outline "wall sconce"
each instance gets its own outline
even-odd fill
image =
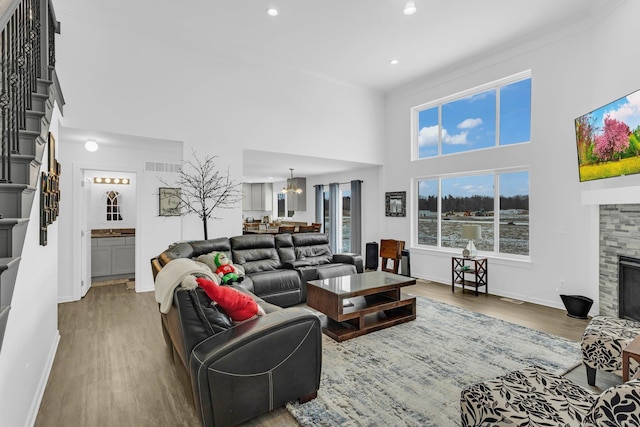
[[[462,226],[462,239],[469,239],[468,245],[463,251],[463,256],[467,258],[477,256],[477,250],[475,246],[473,241],[481,238],[481,226],[476,224],[466,224]]]
[[[85,142],[85,149],[90,152],[94,152],[98,150],[99,146],[98,146],[97,142],[96,142],[92,140],[89,140]]]
[[[130,182],[128,178],[121,178],[101,177],[94,177],[93,182],[96,184],[113,184],[128,185]]]

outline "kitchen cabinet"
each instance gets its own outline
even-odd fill
[[[119,276],[135,274],[135,236],[122,236],[118,237],[102,237],[92,238],[91,259],[91,274],[92,278],[106,279]]]
[[[250,211],[271,211],[273,208],[273,183],[243,183],[243,210]]]

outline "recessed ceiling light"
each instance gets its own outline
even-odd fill
[[[400,62],[399,61],[398,59],[393,59],[389,60],[389,63],[392,65],[396,65]]]
[[[269,16],[276,16],[280,13],[279,12],[277,9],[273,8],[268,8],[267,7],[266,12]]]
[[[417,10],[414,0],[408,0],[403,11],[405,15],[410,15],[415,14]]]

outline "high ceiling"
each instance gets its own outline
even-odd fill
[[[88,0],[84,1],[58,0],[55,6],[67,13],[102,22],[108,22],[166,43],[187,43],[205,48],[211,53],[231,57],[235,56],[295,69],[338,82],[382,93],[404,86],[421,77],[509,47],[555,33],[560,30],[585,28],[620,4],[624,0],[414,0],[418,11],[412,15],[402,14],[406,0],[194,0],[187,3],[150,0]],[[289,168],[277,163],[272,175],[276,179],[285,179]],[[296,165],[296,176],[310,175],[302,161]],[[278,8],[279,16],[271,17],[265,11],[270,7]],[[390,59],[398,59],[398,64],[391,66]],[[73,5],[65,9],[66,2]],[[245,170],[253,166],[245,164]]]
[[[128,28],[138,34],[193,46],[203,45],[224,55],[251,56],[258,60],[281,64],[331,79],[379,91],[388,91],[420,77],[490,51],[498,50],[510,44],[546,35],[560,28],[578,24],[588,24],[620,4],[620,0],[414,0],[418,11],[412,15],[402,14],[406,0],[194,0],[187,2],[146,0],[70,1],[69,11],[64,9],[66,0],[60,0],[55,3],[67,13]],[[265,13],[268,7],[276,7],[280,14],[274,18]],[[398,59],[398,65],[389,64],[390,59]]]

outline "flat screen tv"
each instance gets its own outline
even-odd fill
[[[576,139],[580,182],[640,173],[640,89],[624,97],[618,99],[575,119]]]

